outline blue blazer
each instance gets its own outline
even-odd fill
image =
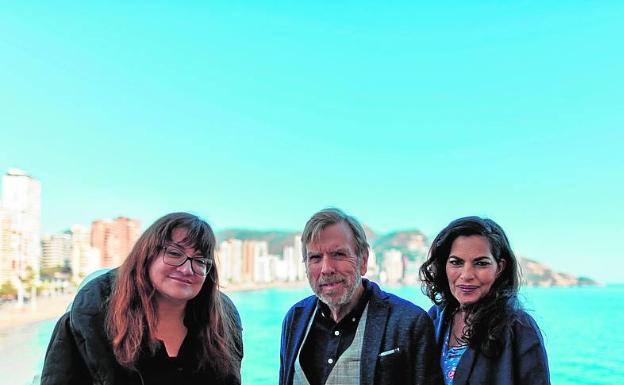
[[[491,359],[469,347],[462,355],[454,376],[453,385],[479,384],[506,385],[539,385],[550,384],[550,378],[547,357],[540,329],[532,317],[522,310],[518,310],[515,319],[505,333],[503,349],[498,357]],[[434,306],[428,311],[434,322],[436,339],[440,350],[444,337],[443,333],[447,330],[448,316],[440,306]]]
[[[441,384],[442,382],[432,323],[426,312],[418,306],[396,296],[382,291],[377,284],[370,282],[366,283],[372,287],[372,293],[368,306],[368,312],[360,366],[360,385],[392,385]],[[286,315],[282,326],[279,381],[279,385],[293,385],[294,363],[303,340],[306,328],[318,301],[317,296],[311,296],[294,305]],[[381,352],[391,352],[380,357]]]

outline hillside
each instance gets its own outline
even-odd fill
[[[418,230],[407,230],[403,231],[396,231],[385,234],[377,238],[372,244],[373,249],[380,260],[383,260],[383,252],[392,249],[397,249],[411,261],[418,261],[422,262],[426,257],[429,247],[429,243],[427,238],[423,233]]]
[[[544,287],[555,286],[568,286],[591,285],[598,285],[599,283],[592,279],[585,277],[578,277],[568,274],[554,271],[547,266],[539,262],[526,258],[519,258],[522,274],[523,282],[530,286],[540,286]]]
[[[383,265],[384,252],[393,249],[399,250],[406,259],[405,274],[411,274],[410,281],[417,278],[417,267],[425,260],[430,246],[428,238],[419,230],[414,229],[410,230],[396,231],[385,234],[378,234],[365,225],[367,236],[376,255],[377,263]],[[598,281],[585,277],[577,277],[566,273],[554,271],[546,265],[531,259],[519,257],[519,261],[522,274],[522,283],[531,286],[540,286],[544,287],[555,286],[599,285]],[[232,238],[243,240],[253,239],[269,242],[269,254],[282,255],[284,246],[293,246],[294,238],[299,233],[286,231],[269,231],[242,229],[229,229],[219,232],[217,236],[220,241]]]
[[[293,239],[298,233],[278,230],[261,230],[239,229],[227,229],[217,233],[218,242],[233,238],[241,240],[250,240],[250,239],[263,241],[267,241],[269,246],[269,254],[281,255],[283,251],[284,246],[292,246],[294,243]]]

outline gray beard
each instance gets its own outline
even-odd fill
[[[351,300],[356,289],[360,286],[362,282],[362,278],[357,272],[360,269],[357,269],[355,278],[354,283],[348,290],[346,290],[344,294],[337,299],[332,299],[331,297],[327,297],[321,293],[317,293],[317,295],[321,301],[330,307],[334,307],[341,306],[348,304]]]

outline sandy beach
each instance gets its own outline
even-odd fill
[[[54,318],[59,317],[63,314],[74,297],[74,293],[69,294],[63,294],[47,297],[38,297],[35,303],[26,303],[21,307],[17,307],[15,303],[5,303],[0,305],[0,331],[2,331],[27,324]]]

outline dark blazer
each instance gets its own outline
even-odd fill
[[[368,313],[361,356],[360,373],[360,385],[395,385],[438,384],[442,383],[440,367],[435,342],[432,322],[425,311],[412,303],[391,294],[384,292],[374,283],[369,281],[372,291],[368,306]],[[317,296],[311,296],[294,305],[287,313],[283,322],[281,339],[279,385],[293,385],[294,364],[299,348],[303,342],[306,327],[317,304]],[[379,353],[391,351],[398,348],[394,353],[379,357]]]
[[[517,310],[515,318],[505,332],[503,349],[500,355],[493,359],[489,358],[469,347],[462,356],[456,370],[453,382],[454,385],[476,384],[509,385],[537,385],[550,384],[550,378],[547,357],[540,329],[532,317],[522,310]],[[429,311],[435,326],[436,339],[440,349],[443,342],[443,333],[447,330],[448,318],[443,309],[434,305]]]

